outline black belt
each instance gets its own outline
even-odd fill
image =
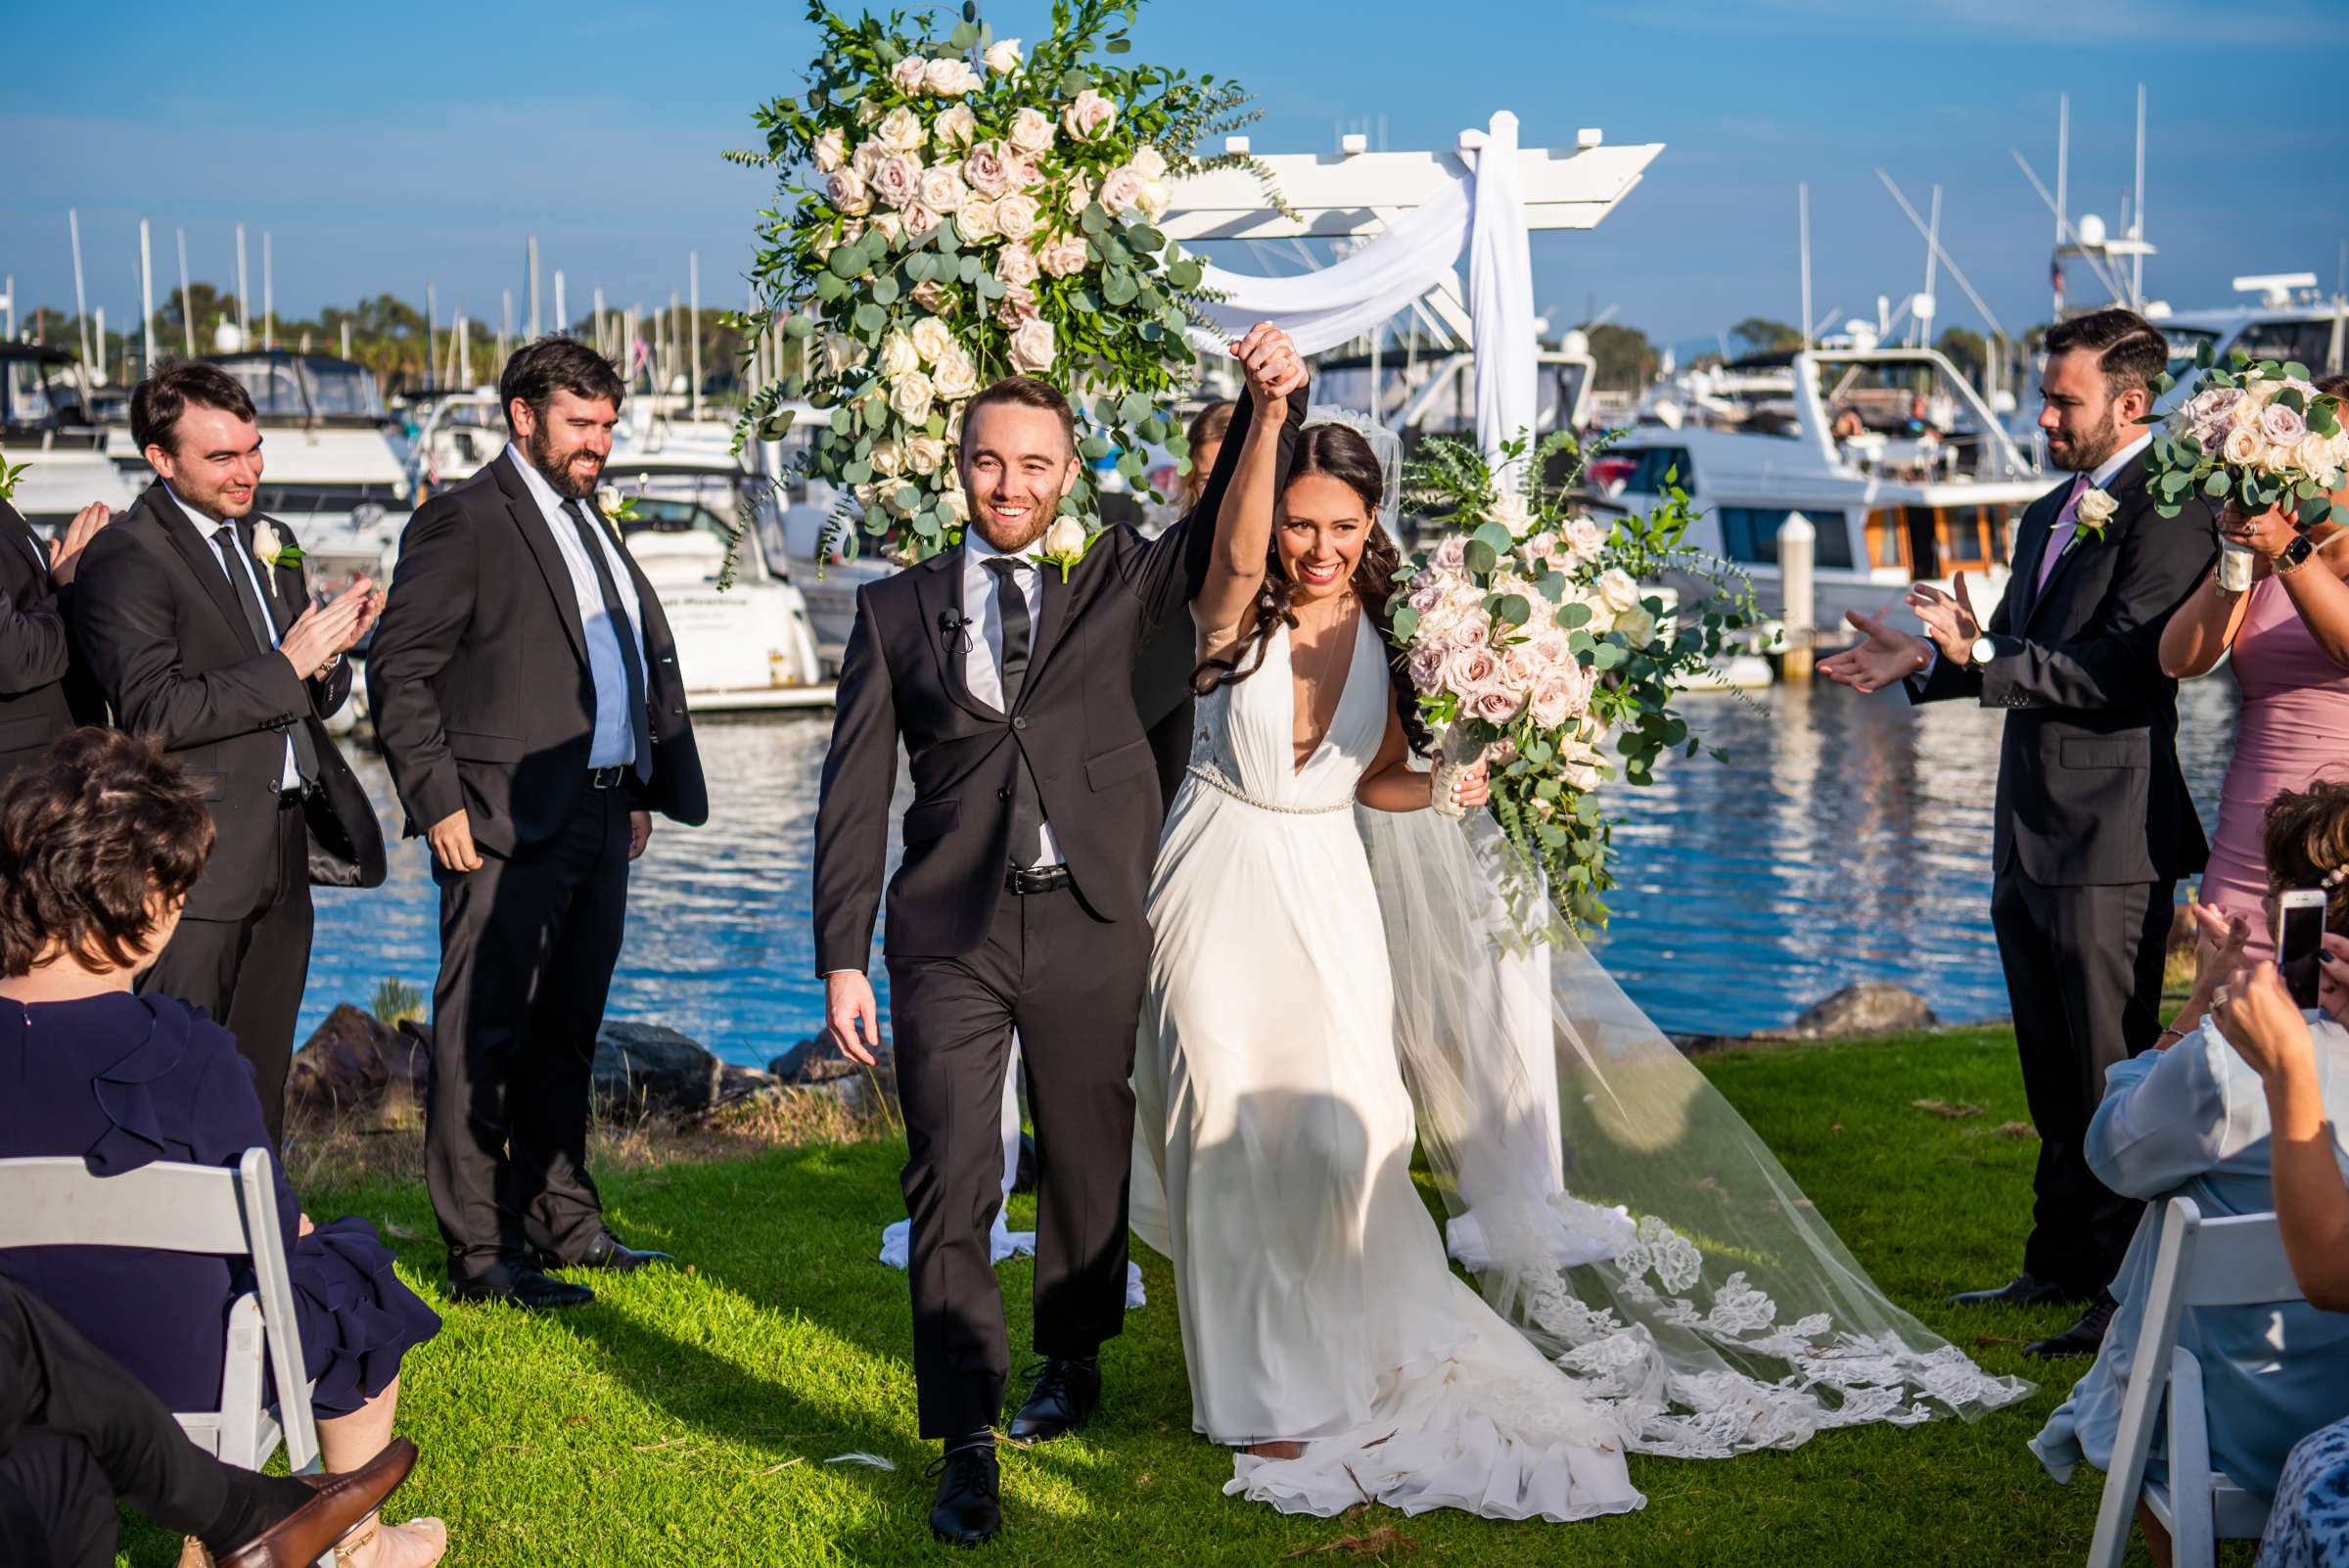
[[[588,787],[593,790],[603,791],[619,787],[631,770],[629,764],[617,764],[609,766],[590,768],[587,773]]]
[[[1055,892],[1073,885],[1073,876],[1065,864],[1041,867],[1006,869],[1004,890],[1014,895],[1024,896]]]

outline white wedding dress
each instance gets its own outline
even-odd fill
[[[1411,1512],[1451,1506],[1497,1518],[1564,1521],[1638,1508],[1618,1418],[1449,1268],[1444,1241],[1413,1182],[1414,1112],[1398,1054],[1387,939],[1353,804],[1357,785],[1384,736],[1393,699],[1375,627],[1364,618],[1330,732],[1302,767],[1294,767],[1292,676],[1287,633],[1273,635],[1260,670],[1200,700],[1191,770],[1166,825],[1147,908],[1154,947],[1138,1036],[1132,1219],[1137,1234],[1172,1260],[1198,1431],[1224,1445],[1302,1441],[1304,1454],[1288,1461],[1239,1455],[1228,1491],[1292,1511],[1331,1516],[1368,1499]]]

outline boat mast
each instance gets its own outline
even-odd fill
[[[691,383],[690,392],[690,417],[698,422],[702,416],[702,378],[699,334],[700,300],[698,252],[689,252],[689,285],[691,320],[688,336]]]
[[[250,292],[247,259],[246,233],[244,223],[236,224],[237,279],[237,321],[239,340],[238,348],[243,349],[249,344],[249,323],[248,300]]]
[[[2065,242],[2068,225],[2065,214],[2068,165],[2068,94],[2059,95],[2058,158],[2054,203],[2055,230],[2054,246],[2059,250]],[[2063,295],[2059,273],[2052,293],[2051,319],[2061,319]],[[2054,264],[2060,268],[2060,259]]]
[[[191,291],[184,226],[176,228],[176,240],[180,278],[180,291],[183,319],[183,342],[187,357],[192,360],[196,355]]]
[[[2130,236],[2134,241],[2144,238],[2143,210],[2145,184],[2146,88],[2141,81],[2137,88],[2137,123],[2135,186]],[[2145,302],[2142,286],[2144,258],[2142,248],[2133,258],[2132,307],[2142,311]]]
[[[142,377],[152,375],[156,353],[153,324],[153,301],[150,221],[142,217],[139,227],[140,249],[140,273],[142,307]]]
[[[69,213],[74,279],[77,324],[79,333],[84,378],[93,379],[99,374],[91,358],[91,328],[86,301],[84,275],[78,228],[77,209],[69,208]]]
[[[1803,348],[1807,350],[1812,347],[1813,288],[1807,182],[1798,182],[1798,216],[1801,302],[1800,323]]]

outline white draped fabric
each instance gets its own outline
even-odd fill
[[[1375,235],[1359,250],[1315,272],[1265,278],[1207,264],[1204,286],[1225,297],[1201,308],[1225,335],[1198,332],[1199,346],[1212,352],[1261,320],[1279,326],[1306,355],[1329,350],[1372,330],[1452,276],[1466,251],[1475,359],[1478,443],[1490,457],[1501,442],[1532,429],[1537,413],[1536,335],[1528,237],[1518,168],[1517,117],[1506,112],[1494,115],[1489,132],[1464,132],[1460,148],[1471,171]]]

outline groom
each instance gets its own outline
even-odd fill
[[[1819,665],[1827,677],[1865,692],[1902,680],[1914,703],[1965,697],[2006,712],[1996,797],[1992,918],[2006,978],[2031,1118],[2041,1139],[2033,1223],[2019,1275],[2005,1285],[1953,1297],[1961,1306],[2088,1302],[2086,1314],[2064,1332],[2025,1347],[2035,1357],[2094,1355],[2113,1312],[2110,1283],[2142,1207],[2106,1189],[2087,1164],[2083,1144],[2111,1065],[2153,1044],[2176,880],[2203,867],[2207,848],[2176,756],[2176,682],[2161,671],[2157,650],[2165,623],[2208,571],[2216,551],[2208,508],[2193,498],[2173,518],[2158,516],[2147,486],[2145,416],[2168,356],[2163,335],[2132,311],[2108,308],[2059,323],[2047,334],[2041,421],[2052,465],[2070,476],[2024,514],[2006,594],[1982,627],[1958,578],[1956,596],[1920,583],[1908,597],[1931,635],[1913,638],[1858,613],[1849,618],[1867,641]]]
[[[823,777],[813,860],[816,953],[831,1032],[849,1057],[870,1065],[879,1038],[875,995],[864,974],[887,855],[888,817],[901,738],[914,780],[885,929],[898,1080],[910,1148],[905,1171],[920,1432],[946,1447],[932,1527],[942,1540],[976,1545],[1001,1527],[993,1432],[1008,1382],[1008,1341],[988,1238],[1000,1198],[1000,1096],[1014,1028],[1025,1058],[1039,1170],[1034,1341],[1045,1363],[1008,1434],[1019,1443],[1049,1441],[1084,1426],[1099,1401],[1098,1346],[1121,1330],[1126,1292],[1132,1054],[1150,942],[1142,911],[1162,812],[1157,770],[1130,693],[1135,653],[1146,630],[1183,613],[1206,571],[1219,508],[1241,447],[1229,442],[1194,511],[1151,542],[1124,525],[1102,532],[1073,571],[1034,561],[1035,547],[1081,474],[1071,406],[1049,384],[1014,376],[983,390],[965,407],[958,466],[971,513],[962,545],[860,589]],[[1283,477],[1305,407],[1304,373],[1284,336],[1261,326],[1240,346],[1254,381],[1290,397],[1279,452]]]

